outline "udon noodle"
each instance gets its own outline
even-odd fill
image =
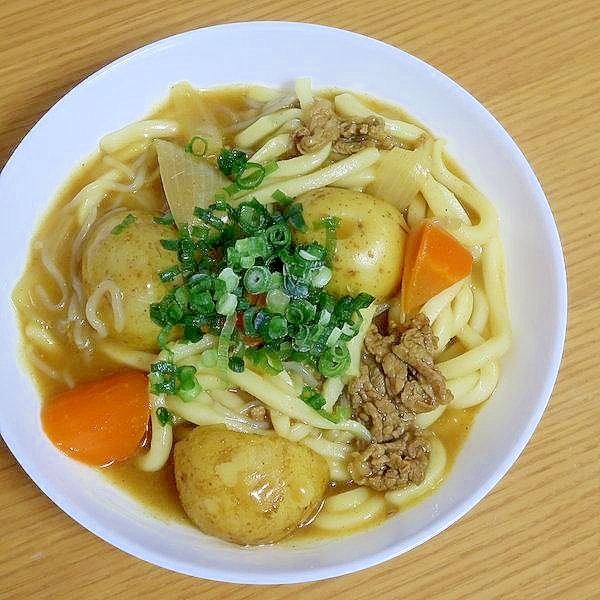
[[[473,409],[492,396],[500,375],[500,359],[510,344],[510,328],[505,286],[505,266],[497,214],[491,202],[457,169],[445,151],[445,143],[396,107],[353,92],[334,90],[314,91],[308,79],[300,79],[290,91],[247,85],[200,91],[185,83],[174,85],[167,100],[147,118],[101,138],[98,152],[69,180],[32,241],[29,263],[13,295],[20,319],[26,360],[46,401],[66,389],[129,368],[151,374],[153,365],[165,363],[193,368],[196,380],[190,397],[149,388],[150,424],[140,449],[129,461],[144,472],[170,468],[174,444],[192,427],[223,426],[230,431],[284,439],[307,448],[327,462],[327,490],[305,522],[309,531],[339,535],[374,524],[431,492],[444,479],[457,448],[442,432],[451,419],[468,427]],[[358,483],[350,457],[373,438],[367,422],[356,409],[335,419],[328,418],[345,399],[350,380],[359,373],[364,341],[370,326],[384,318],[401,324],[407,319],[398,289],[361,307],[350,342],[350,373],[326,377],[301,360],[286,360],[280,373],[266,373],[246,359],[242,370],[218,365],[222,342],[219,329],[205,330],[193,340],[159,339],[160,327],[149,320],[148,309],[169,288],[166,282],[156,283],[157,295],[144,296],[147,286],[136,288],[149,324],[137,324],[128,307],[130,299],[115,278],[99,275],[93,286],[89,282],[94,256],[104,256],[94,240],[105,240],[109,232],[127,231],[130,215],[169,213],[181,225],[164,177],[170,160],[204,160],[213,166],[223,148],[242,149],[249,163],[261,166],[264,177],[254,187],[230,190],[228,200],[234,208],[254,198],[271,212],[280,198],[295,199],[324,188],[366,193],[394,206],[401,218],[404,235],[426,220],[440,224],[474,257],[471,273],[428,299],[420,308],[437,342],[431,356],[445,383],[449,400],[409,416],[427,441],[426,465],[419,481],[407,481],[393,489]],[[322,141],[307,117],[319,102],[333,114],[337,128],[342,122],[355,127],[350,136]],[[306,386],[317,391],[325,403],[318,411],[301,397]],[[196,195],[198,183],[193,178],[179,185]],[[378,134],[366,133],[357,125],[376,124]],[[133,274],[141,266],[134,261],[121,268]],[[140,262],[152,262],[146,249],[140,252]],[[225,176],[219,172],[215,189],[221,190]],[[212,197],[198,200],[206,209]],[[232,325],[227,315],[219,326]]]

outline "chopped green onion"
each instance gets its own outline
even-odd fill
[[[266,173],[265,168],[261,165],[257,163],[247,162],[244,171],[236,176],[235,183],[241,190],[249,190],[257,188],[261,184],[265,177]]]
[[[241,230],[250,235],[254,235],[265,231],[269,225],[271,218],[266,208],[255,199],[250,201],[241,203],[238,209],[238,222]]]
[[[166,214],[160,217],[156,216],[153,219],[154,223],[162,225],[172,225],[175,223],[173,215],[170,213],[166,213]]]
[[[173,280],[180,274],[181,270],[181,266],[173,266],[168,269],[164,270],[159,273],[159,277],[161,282],[165,283]]]
[[[227,292],[233,292],[237,288],[240,279],[238,275],[234,272],[232,268],[226,266],[220,273],[218,277],[221,280],[225,282]]]
[[[265,347],[259,348],[251,348],[247,349],[246,354],[250,359],[258,370],[269,375],[276,375],[283,371],[283,364],[279,355],[275,352]]]
[[[169,361],[161,360],[151,364],[149,380],[150,380],[150,391],[155,394],[179,395],[185,402],[191,400],[200,392],[200,386],[196,379],[196,368],[190,365],[178,366]]]
[[[267,292],[266,301],[266,307],[272,312],[276,314],[284,314],[290,302],[290,296],[283,291],[280,287],[274,287]]]
[[[225,176],[238,175],[243,172],[246,167],[248,160],[246,153],[238,149],[222,149],[217,158],[217,166]]]
[[[267,321],[266,328],[263,328],[264,334],[266,341],[276,340],[287,336],[288,328],[287,320],[281,315],[274,315]]]
[[[195,156],[200,157],[205,155],[208,148],[208,143],[206,139],[200,136],[193,136],[185,148],[185,151]]]
[[[253,294],[261,294],[265,293],[270,289],[271,279],[271,274],[268,268],[263,266],[253,266],[246,271],[243,279],[244,285],[247,291]]]
[[[125,216],[123,220],[111,230],[111,234],[118,235],[122,233],[134,222],[135,222],[136,218],[133,214],[130,213]]]
[[[322,288],[326,286],[332,278],[333,274],[332,269],[325,265],[323,265],[315,270],[311,278],[311,282],[314,287],[318,288]]]
[[[232,293],[225,293],[217,300],[216,305],[216,313],[226,316],[232,315],[235,311],[237,306],[237,296]]]
[[[295,244],[292,230],[305,227],[301,206],[282,194],[275,194],[277,202],[268,209],[254,199],[240,203],[237,208],[227,202],[225,193],[215,196],[213,204],[194,209],[198,222],[191,226],[180,225],[178,239],[161,241],[164,248],[176,254],[178,263],[161,273],[162,280],[178,282],[161,301],[150,306],[150,317],[160,327],[159,344],[162,349],[177,336],[183,341],[198,342],[207,332],[217,337],[217,345],[202,355],[201,364],[230,370],[241,369],[245,360],[259,370],[273,374],[282,371],[284,361],[297,360],[306,362],[323,376],[340,376],[349,365],[347,343],[359,330],[362,319],[359,310],[374,301],[368,294],[336,298],[324,289],[332,275],[327,248],[317,243]],[[220,161],[227,161],[233,177],[254,177],[243,152],[224,153]],[[151,381],[168,389],[176,375],[153,375]],[[197,396],[197,389],[190,385],[189,391],[184,381],[178,384],[178,393],[187,398]]]
[[[305,385],[301,393],[300,398],[307,404],[316,410],[320,410],[326,403],[326,401],[322,394],[313,388],[307,385]]]
[[[172,413],[168,409],[163,406],[161,406],[156,409],[156,415],[159,422],[162,426],[171,425],[174,421],[174,417]]]
[[[335,377],[344,373],[348,368],[350,364],[350,354],[346,344],[339,344],[323,352],[319,358],[318,363],[319,371],[326,377]]]
[[[235,372],[239,373],[243,372],[245,367],[243,358],[237,356],[233,356],[229,358],[228,365],[229,369]]]

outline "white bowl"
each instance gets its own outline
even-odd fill
[[[24,469],[49,498],[79,523],[114,546],[156,565],[202,578],[256,584],[302,582],[342,575],[389,560],[432,538],[470,510],[502,478],[527,444],[548,402],[560,364],[566,324],[566,277],[559,238],[545,195],[522,153],[492,115],[461,87],[429,65],[390,45],[351,32],[314,25],[278,22],[252,22],[211,27],[188,32],[148,45],[108,65],[71,90],[37,123],[15,151],[0,176],[0,196],[6,213],[0,224],[2,267],[1,371],[0,420],[2,437]],[[22,271],[32,233],[60,184],[82,159],[94,151],[101,136],[145,115],[154,105],[166,97],[170,85],[184,79],[199,87],[254,81],[281,87],[301,76],[311,76],[314,87],[337,87],[359,90],[401,106],[448,141],[448,149],[483,192],[491,198],[499,212],[506,251],[513,345],[503,361],[499,388],[481,412],[447,480],[432,496],[377,528],[346,538],[296,547],[285,545],[245,549],[203,535],[195,529],[158,519],[97,472],[63,456],[48,442],[39,425],[39,396],[17,359],[18,335],[10,294]]]

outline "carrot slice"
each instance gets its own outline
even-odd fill
[[[406,242],[401,293],[401,303],[405,314],[414,314],[432,297],[469,275],[472,269],[473,258],[470,252],[438,223],[427,218],[409,231]]]
[[[143,439],[147,428],[150,414],[147,376],[139,371],[126,371],[99,380],[82,384],[63,392],[45,402],[41,416],[43,429],[53,444],[68,455],[85,463],[96,466],[106,466],[112,463],[126,459],[135,454]]]

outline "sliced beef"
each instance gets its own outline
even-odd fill
[[[292,134],[293,140],[298,151],[302,154],[314,153],[321,149],[327,144],[333,141],[339,137],[339,120],[334,112],[330,102],[320,99],[310,105],[307,109],[304,124],[297,128]]]
[[[355,482],[360,485],[365,485],[379,491],[385,491],[402,488],[411,483],[419,484],[423,481],[429,460],[430,445],[419,429],[408,429],[395,440],[384,443],[373,443],[361,452],[355,452],[351,454],[349,462],[349,470]]]
[[[410,483],[419,483],[423,480],[427,466],[430,449],[428,434],[415,426],[415,414],[433,410],[440,404],[448,403],[452,397],[443,377],[436,365],[433,358],[437,343],[427,318],[420,314],[401,325],[390,322],[385,329],[374,322],[365,338],[364,349],[359,376],[348,384],[345,393],[352,407],[353,416],[364,424],[371,433],[373,442],[352,455],[351,464],[352,475],[358,483],[378,489],[398,489]]]
[[[371,116],[359,121],[340,121],[340,134],[338,138],[333,144],[333,150],[341,154],[348,155],[355,153],[367,147],[375,147],[384,150],[389,150],[395,146],[396,142],[392,136],[385,132],[383,120],[379,117]]]
[[[349,155],[357,152],[367,147],[375,147],[386,150],[391,149],[396,143],[393,137],[385,132],[383,119],[373,116],[357,121],[343,119],[336,114],[330,102],[323,99],[319,99],[307,108],[303,124],[293,132],[293,141],[298,151],[302,154],[313,153],[323,148],[326,144],[331,143],[334,151],[340,154]]]

